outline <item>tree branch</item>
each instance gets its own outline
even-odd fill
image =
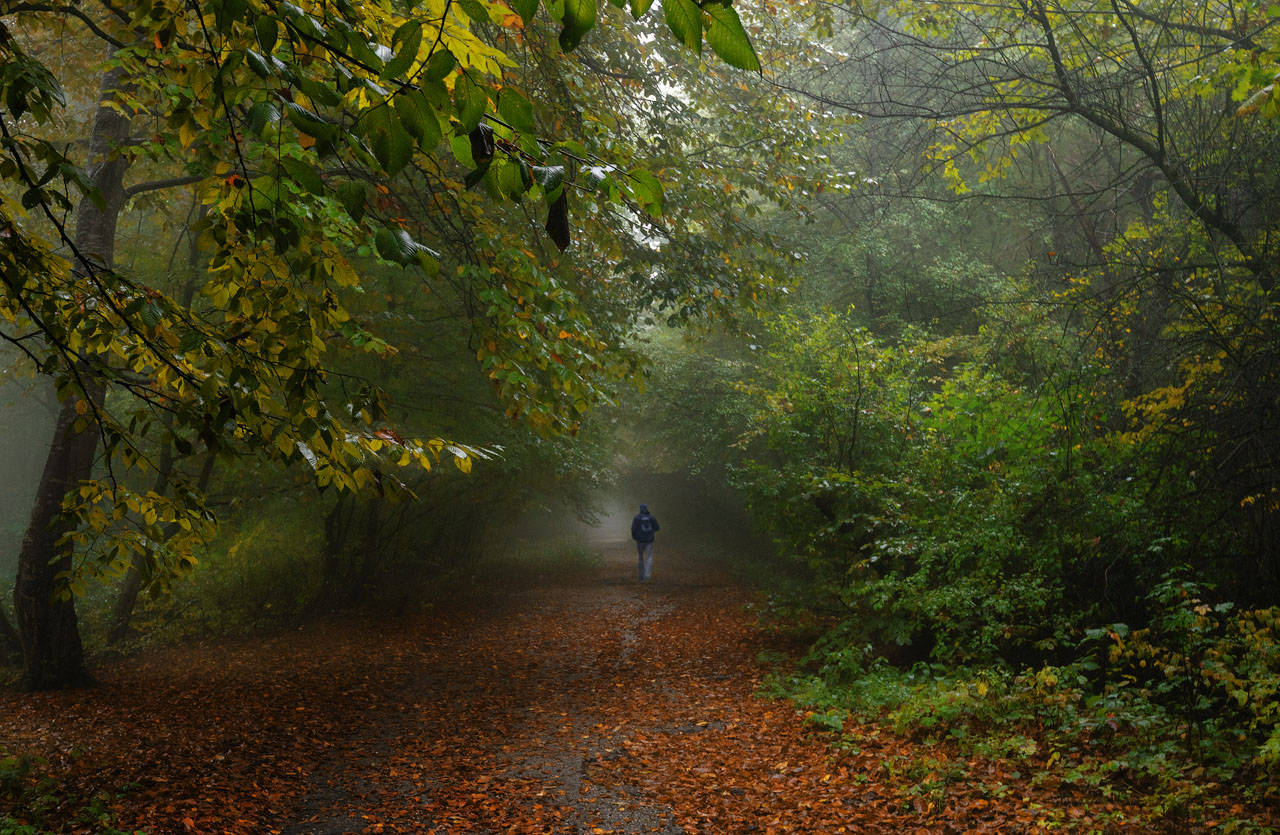
[[[124,48],[126,44],[109,34],[81,10],[73,6],[29,3],[20,3],[6,9],[6,13],[30,12],[35,13],[55,13],[68,15],[77,18],[87,26],[96,36],[117,48]]]
[[[126,188],[123,192],[124,201],[127,201],[138,194],[150,191],[160,190],[194,184],[203,181],[205,176],[190,175],[144,182]]]

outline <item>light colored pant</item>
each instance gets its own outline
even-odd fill
[[[638,573],[640,581],[646,581],[650,579],[653,558],[654,546],[654,542],[637,542],[638,558]]]

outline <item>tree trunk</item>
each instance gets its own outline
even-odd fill
[[[73,431],[82,399],[93,409],[101,408],[106,386],[83,365],[77,369],[84,384],[80,397],[70,395],[61,403],[52,440],[21,549],[14,593],[15,613],[22,646],[23,664],[22,686],[28,690],[45,690],[84,686],[92,681],[85,667],[74,602],[65,592],[65,578],[74,568],[71,548],[57,543],[71,528],[60,512],[63,496],[91,475],[99,437],[93,422],[83,433]],[[82,272],[112,268],[117,219],[123,204],[123,177],[129,161],[114,151],[128,139],[130,118],[101,104],[95,114],[89,145],[89,173],[105,202],[103,210],[84,198],[77,211],[74,240],[78,258],[76,269]],[[99,103],[112,97],[120,82],[120,70],[114,68],[103,75],[99,91]]]
[[[73,555],[69,546],[58,544],[58,540],[71,529],[61,513],[61,503],[65,494],[90,475],[98,439],[91,429],[76,434],[73,428],[80,398],[68,397],[60,409],[50,450],[37,492],[36,500],[20,552],[14,599],[15,612],[22,645],[23,663],[22,687],[28,690],[62,689],[87,685],[92,682],[84,665],[82,647],[73,599],[60,591],[66,587],[60,576],[66,577],[73,568]],[[97,391],[89,394],[102,398],[100,385]]]
[[[18,634],[8,617],[3,606],[0,606],[0,664],[10,665],[21,661],[21,642]]]
[[[371,496],[365,503],[364,529],[361,545],[361,557],[360,582],[350,588],[351,596],[348,602],[354,604],[368,594],[370,584],[381,558],[381,512],[382,500],[376,496]]]

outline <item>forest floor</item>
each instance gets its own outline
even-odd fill
[[[716,572],[659,546],[652,583],[636,583],[631,545],[621,539],[596,543],[607,557],[601,568],[569,576],[512,576],[509,588],[416,617],[327,623],[287,633],[149,652],[99,668],[100,687],[82,692],[0,696],[0,745],[45,757],[63,796],[105,795],[119,828],[153,833],[271,833],[275,835],[337,835],[341,833],[592,833],[747,833],[1133,831],[1137,811],[1052,781],[1036,784],[1007,763],[966,761],[950,749],[906,741],[873,724],[852,729],[853,743],[836,750],[788,703],[758,697],[762,640],[751,613],[752,596]]]

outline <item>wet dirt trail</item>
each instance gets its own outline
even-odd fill
[[[578,576],[531,582],[530,587],[505,593],[490,609],[453,619],[419,645],[393,713],[369,723],[366,733],[343,743],[313,776],[311,789],[300,805],[301,820],[284,830],[289,835],[326,835],[356,831],[470,833],[509,832],[680,833],[677,812],[617,769],[637,734],[695,734],[726,727],[704,694],[711,688],[747,698],[754,687],[749,619],[743,608],[751,597],[714,572],[668,553],[648,584],[637,583],[630,540],[597,538],[592,544],[606,557],[602,568]]]

